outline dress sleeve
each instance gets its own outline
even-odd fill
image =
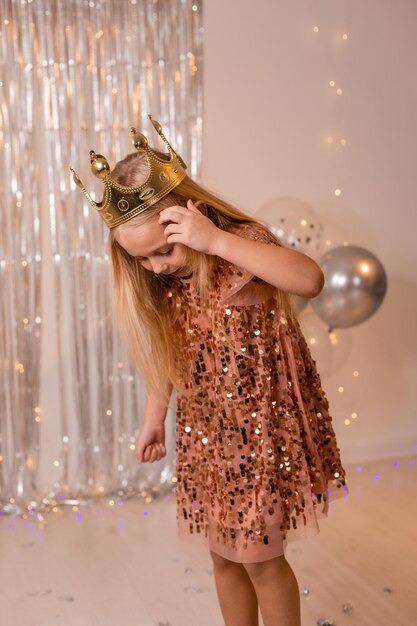
[[[218,277],[219,285],[220,303],[234,305],[250,305],[264,300],[275,292],[276,288],[247,270],[232,264],[222,259],[220,263]],[[236,228],[232,232],[237,235],[251,240],[278,246],[283,245],[276,241],[270,231],[263,225],[256,223],[247,223]]]

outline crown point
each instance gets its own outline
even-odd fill
[[[91,168],[94,175],[100,179],[104,179],[110,171],[109,165],[106,159],[101,155],[95,153],[92,163]]]
[[[160,123],[153,119],[149,116],[151,122],[156,131],[160,134],[162,133],[162,127],[160,124]]]
[[[73,175],[73,179],[77,186],[82,189],[85,187],[72,166],[70,166],[70,170],[72,171]]]
[[[135,131],[132,138],[132,142],[136,149],[138,150],[142,148],[147,148],[148,144],[148,141],[146,137],[141,133]]]

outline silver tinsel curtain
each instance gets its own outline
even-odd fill
[[[83,199],[73,182],[68,166],[73,165],[97,197],[101,197],[100,183],[89,174],[89,149],[105,154],[111,165],[133,150],[129,130],[132,125],[155,138],[147,117],[149,111],[163,126],[165,133],[188,165],[190,175],[198,180],[202,129],[202,1],[181,0],[0,0],[0,147],[1,210],[0,215],[0,489],[1,511],[23,513],[48,510],[57,504],[85,503],[91,498],[108,495],[126,497],[139,494],[146,499],[173,486],[174,429],[172,405],[167,420],[168,457],[157,464],[138,466],[133,449],[143,415],[144,389],[121,344],[116,325],[113,287],[107,239],[108,228]]]

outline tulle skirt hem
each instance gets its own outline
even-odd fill
[[[190,531],[190,527],[186,521],[177,517],[177,527],[180,540],[197,545],[203,545],[209,550],[228,560],[238,563],[254,563],[269,560],[284,555],[289,543],[311,538],[317,535],[320,531],[318,520],[326,519],[330,510],[330,504],[343,497],[348,497],[348,489],[346,485],[342,488],[335,488],[332,484],[328,490],[328,498],[326,502],[306,507],[304,525],[297,517],[297,527],[292,526],[284,532],[280,527],[280,523],[267,524],[264,533],[253,540],[247,540],[242,531],[234,530],[236,538],[233,545],[222,537],[215,520],[209,517],[205,526],[198,532]]]

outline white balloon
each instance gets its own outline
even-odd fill
[[[261,206],[258,210],[256,216],[269,224],[271,230],[282,242],[286,247],[298,250],[314,258],[321,254],[324,250],[324,230],[320,219],[309,204],[297,198],[291,197],[280,197],[272,199]]]
[[[323,244],[322,255],[329,250],[336,247],[350,244],[350,241],[347,229],[339,223],[334,222],[326,217],[324,227]]]

